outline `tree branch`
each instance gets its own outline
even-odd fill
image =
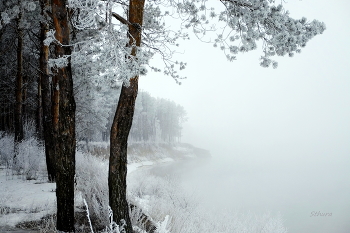
[[[112,16],[116,18],[117,20],[126,25],[132,25],[132,23],[131,23],[127,20],[123,18],[123,17],[118,14],[114,12],[112,12]]]
[[[243,3],[239,2],[236,0],[220,0],[222,3],[227,2],[229,2],[238,6],[250,8],[248,9],[252,10],[256,10],[258,8],[254,8],[253,5],[247,3]]]
[[[142,29],[142,27],[137,23],[132,23],[125,19],[121,16],[118,14],[114,12],[112,12],[112,16],[116,18],[117,20],[126,25],[128,25],[132,26],[139,31],[143,30]]]

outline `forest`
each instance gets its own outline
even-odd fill
[[[186,119],[186,112],[182,107],[169,100],[153,98],[150,93],[138,91],[138,80],[150,70],[169,76],[179,85],[184,77],[180,73],[187,66],[186,62],[175,60],[173,56],[180,40],[189,40],[189,29],[202,41],[206,41],[206,34],[213,31],[216,38],[207,42],[223,51],[228,61],[234,61],[237,54],[254,50],[261,45],[263,52],[260,61],[260,66],[277,68],[278,63],[270,58],[274,56],[293,56],[301,51],[308,41],[325,30],[324,23],[314,20],[310,22],[306,18],[292,19],[280,3],[276,6],[273,0],[220,0],[221,9],[219,13],[204,0],[168,1],[123,0],[119,1],[51,0],[28,1],[24,0],[10,0],[0,2],[1,23],[0,28],[0,65],[0,110],[0,131],[14,135],[14,152],[11,165],[14,170],[20,170],[18,161],[19,146],[26,135],[25,125],[33,125],[35,129],[34,135],[44,142],[48,181],[56,183],[57,211],[57,231],[74,232],[74,204],[76,144],[80,141],[109,140],[110,145],[108,175],[109,205],[113,214],[113,220],[119,225],[121,232],[133,232],[126,192],[127,158],[128,142],[175,142],[181,139],[181,125]],[[177,30],[165,25],[169,17],[180,20],[180,28]],[[163,67],[152,66],[150,60],[157,54],[163,62]],[[215,28],[217,22],[225,26]]]

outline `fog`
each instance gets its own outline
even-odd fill
[[[348,197],[350,193],[350,188],[348,184],[348,177],[344,177],[344,171],[328,168],[322,172],[316,168],[318,164],[311,168],[304,166],[293,168],[285,166],[272,167],[268,164],[241,160],[215,160],[199,165],[194,163],[181,164],[181,168],[177,165],[171,167],[178,172],[181,171],[181,181],[186,190],[194,195],[200,204],[211,210],[219,210],[223,213],[234,211],[241,213],[245,213],[261,215],[269,211],[273,217],[280,213],[289,232],[308,233],[312,232],[325,233],[335,232],[340,233],[349,232],[350,226],[349,220],[350,213]],[[318,212],[330,214],[332,216],[315,216]],[[314,170],[311,172],[307,169]]]
[[[290,232],[316,232],[320,233],[337,232],[350,232],[349,218],[350,214],[350,143],[350,65],[349,59],[350,47],[348,41],[350,29],[343,24],[350,21],[350,16],[346,10],[350,4],[337,1],[296,1],[286,3],[285,7],[291,11],[291,15],[297,17],[305,16],[309,19],[317,19],[325,22],[327,27],[325,33],[311,40],[303,50],[292,58],[278,58],[279,66],[276,70],[261,68],[259,64],[260,51],[239,55],[236,62],[227,62],[222,52],[196,40],[186,41],[179,46],[185,51],[183,60],[188,61],[188,66],[184,72],[188,78],[179,86],[169,77],[151,73],[140,79],[140,88],[149,91],[152,95],[170,99],[184,106],[188,114],[188,121],[184,124],[183,141],[211,151],[212,160],[205,164],[191,164],[182,169],[183,186],[197,194],[202,203],[212,208],[232,208],[259,213],[269,210],[274,213],[280,211]],[[332,216],[309,216],[318,211],[322,213],[331,213]]]

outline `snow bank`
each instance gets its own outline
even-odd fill
[[[44,183],[37,180],[23,180],[21,176],[11,175],[11,171],[2,167],[0,170],[0,226],[9,226],[14,227],[18,222],[29,221],[40,218],[48,214],[54,213],[56,210],[56,202],[55,204],[56,197],[55,193],[56,185],[55,183]]]

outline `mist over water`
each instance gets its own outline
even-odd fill
[[[212,160],[205,162],[195,161],[171,165],[162,172],[176,174],[187,191],[194,194],[200,203],[211,209],[236,209],[243,212],[251,212],[259,214],[269,210],[273,216],[279,211],[285,221],[285,225],[291,233],[350,233],[350,227],[350,95],[349,62],[345,58],[350,52],[347,36],[337,37],[333,35],[350,35],[349,28],[343,27],[339,22],[349,18],[347,11],[338,9],[337,4],[331,4],[327,1],[318,1],[316,5],[311,1],[291,1],[283,3],[297,19],[305,16],[309,19],[315,18],[324,21],[327,26],[326,32],[309,43],[302,53],[292,58],[281,58],[279,68],[275,70],[262,69],[254,64],[261,52],[253,52],[239,55],[238,60],[228,64],[221,52],[191,41],[181,46],[186,52],[186,57],[189,64],[186,70],[189,79],[184,81],[182,86],[176,87],[161,77],[157,78],[155,73],[150,76],[148,89],[145,80],[139,79],[142,86],[151,92],[174,100],[184,106],[188,114],[189,122],[185,123],[182,141],[212,151]],[[319,213],[328,216],[314,216]]]
[[[260,215],[269,212],[272,216],[281,215],[289,232],[304,233],[350,233],[350,224],[349,220],[350,214],[350,190],[348,166],[349,161],[345,153],[333,155],[333,160],[327,160],[327,155],[320,155],[317,161],[314,156],[308,156],[300,151],[266,150],[264,154],[253,149],[246,148],[240,151],[212,152],[212,159],[177,163],[164,168],[164,172],[176,175],[181,181],[182,185],[186,191],[193,194],[200,204],[211,210],[219,211],[235,210],[241,213],[248,213]],[[304,153],[311,153],[310,150]]]

